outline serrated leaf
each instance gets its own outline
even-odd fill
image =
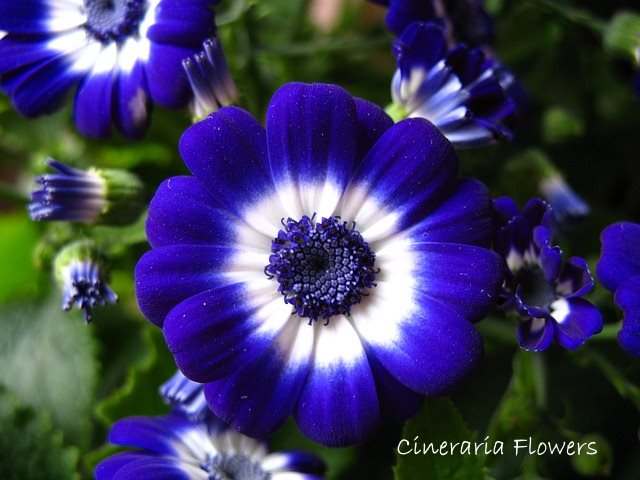
[[[78,452],[75,447],[64,447],[62,434],[54,429],[50,418],[41,412],[22,406],[14,396],[0,388],[0,478],[4,480],[39,480],[44,478],[55,480],[75,480],[80,478],[74,470],[78,460]]]
[[[395,473],[395,480],[416,480],[421,479],[442,480],[482,480],[486,478],[482,454],[476,456],[472,446],[472,454],[461,454],[462,442],[469,442],[473,445],[476,436],[469,431],[460,414],[449,398],[431,398],[426,401],[420,413],[405,424],[401,441],[398,446]],[[422,445],[431,445],[440,452],[435,454],[433,449],[423,454]],[[447,444],[446,453],[439,449],[443,444]],[[419,453],[414,453],[414,443],[418,446]],[[457,450],[449,447],[454,444],[458,444]]]
[[[124,384],[110,396],[97,404],[96,409],[97,416],[105,425],[109,426],[118,419],[133,415],[158,415],[167,413],[168,409],[158,392],[159,386],[166,381],[175,373],[176,367],[172,358],[167,349],[161,330],[148,325],[143,331],[142,336],[143,342],[139,359],[129,367]]]
[[[91,431],[90,414],[93,403],[97,368],[94,360],[90,326],[85,325],[78,311],[67,313],[61,311],[58,295],[53,295],[49,300],[40,306],[17,304],[3,308],[0,314],[0,326],[2,333],[0,340],[0,363],[3,367],[0,373],[0,382],[17,395],[21,402],[36,409],[51,410],[54,425],[62,429],[67,440],[81,446],[89,442]]]

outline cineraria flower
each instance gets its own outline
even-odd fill
[[[474,147],[488,145],[502,138],[511,138],[511,131],[503,124],[514,111],[514,105],[501,86],[493,60],[486,58],[481,50],[459,45],[449,52],[443,30],[434,24],[412,23],[395,42],[394,49],[398,66],[392,82],[392,98],[400,117],[423,117],[434,123],[453,144],[459,147]]]
[[[557,225],[564,227],[578,223],[586,218],[590,213],[590,209],[588,205],[571,187],[558,171],[553,174],[542,178],[539,183],[539,188],[542,195],[549,203],[553,210],[553,216]]]
[[[211,8],[219,0],[187,0],[180,2],[169,0],[0,0],[0,29],[9,32],[0,41],[0,85],[20,113],[30,117],[57,110],[70,90],[78,83],[74,108],[75,122],[79,131],[88,136],[103,138],[109,136],[112,122],[127,137],[139,137],[147,127],[151,102],[167,108],[179,108],[186,105],[191,97],[189,83],[182,67],[182,60],[195,54],[201,47],[203,41],[216,33]]]
[[[104,265],[94,246],[86,241],[78,241],[67,246],[59,252],[54,261],[54,270],[56,278],[63,291],[63,299],[62,306],[63,310],[68,311],[75,305],[83,311],[84,318],[86,323],[91,322],[91,311],[97,305],[115,304],[118,299],[117,295],[112,291],[107,283],[107,276]]]
[[[629,222],[620,222],[611,225],[604,229],[601,235],[602,249],[600,259],[596,267],[597,276],[601,283],[610,291],[615,294],[615,302],[622,309],[624,316],[621,329],[618,334],[619,343],[629,354],[640,357],[640,225]]]
[[[113,444],[140,449],[136,451],[119,453],[104,460],[97,465],[95,471],[95,480],[232,480],[322,480],[325,469],[325,463],[314,455],[299,451],[282,452],[269,454],[264,443],[250,438],[227,428],[220,421],[202,422],[192,422],[179,414],[175,413],[166,416],[152,417],[131,417],[119,420],[113,425],[108,439]]]
[[[376,3],[389,7],[385,20],[388,28],[397,35],[401,35],[410,24],[417,21],[424,22],[442,21],[449,24],[457,41],[463,42],[474,47],[479,46],[484,46],[492,44],[494,39],[493,23],[491,18],[484,9],[484,0],[370,0]]]
[[[601,331],[603,323],[599,309],[581,297],[591,290],[594,283],[585,260],[578,257],[571,257],[563,265],[561,248],[551,244],[551,208],[544,202],[538,199],[529,200],[521,213],[511,198],[503,197],[494,202],[499,223],[495,241],[495,249],[504,258],[508,272],[503,291],[503,307],[518,314],[522,319],[517,328],[517,337],[521,347],[530,350],[539,351],[548,348],[554,338],[562,346],[569,349],[576,349],[593,335]]]
[[[456,180],[457,157],[450,143],[425,119],[408,119],[395,125],[381,109],[331,85],[288,84],[275,93],[268,110],[266,131],[254,118],[239,108],[225,107],[186,130],[180,142],[180,153],[194,177],[171,177],[160,186],[150,206],[146,232],[153,249],[142,257],[136,268],[136,293],[141,310],[154,324],[161,326],[179,369],[191,380],[205,384],[205,395],[213,412],[240,432],[260,438],[275,432],[292,413],[302,431],[311,438],[326,445],[345,445],[364,441],[376,432],[381,418],[405,418],[418,411],[423,395],[441,395],[459,384],[480,358],[483,343],[472,322],[482,319],[494,304],[502,281],[501,259],[487,248],[492,231],[491,204],[487,188],[473,180]]]
[[[229,72],[222,48],[217,38],[213,37],[203,42],[203,50],[190,58],[185,58],[182,63],[195,96],[190,106],[192,113],[196,119],[200,119],[224,106],[231,104],[238,96],[238,92]]]
[[[42,187],[31,193],[31,202],[27,208],[32,219],[38,221],[66,221],[88,223],[125,224],[136,220],[144,208],[142,200],[143,185],[135,175],[122,170],[90,168],[86,171],[76,169],[50,158],[45,163],[56,173],[40,175],[34,181]]]
[[[173,410],[179,412],[190,420],[195,422],[206,420],[209,416],[213,416],[213,412],[209,409],[205,398],[203,385],[192,381],[187,378],[178,370],[171,378],[160,387],[160,393],[166,403],[172,406]]]

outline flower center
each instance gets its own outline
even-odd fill
[[[222,453],[209,458],[205,463],[201,464],[201,468],[208,473],[208,480],[266,480],[269,478],[267,473],[262,469],[258,463],[254,463],[248,458],[241,455],[229,455]]]
[[[541,268],[537,264],[520,269],[515,276],[515,281],[519,288],[519,296],[525,305],[541,307],[542,308],[549,308],[552,302],[556,300],[556,294],[554,286],[547,281]]]
[[[355,224],[349,225],[338,217],[323,218],[321,222],[315,223],[315,214],[311,218],[304,216],[298,221],[290,219],[282,222],[284,227],[273,240],[269,262],[265,269],[265,274],[270,278],[276,278],[279,284],[278,290],[283,294],[285,303],[292,305],[295,313],[302,317],[309,318],[309,324],[321,317],[327,322],[332,315],[349,314],[352,306],[360,302],[364,289],[375,287],[375,255],[359,233],[355,229]]]
[[[131,34],[137,31],[137,29],[145,13],[147,5],[146,0],[84,0],[84,9],[87,16],[87,21],[85,25],[86,31],[96,39],[103,43],[108,43],[114,41],[122,41]]]

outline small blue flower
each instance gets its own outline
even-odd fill
[[[541,179],[539,183],[539,189],[542,195],[545,199],[552,206],[555,224],[562,228],[570,227],[580,222],[590,215],[590,210],[589,206],[571,187],[560,173],[557,172]]]
[[[32,219],[36,221],[66,221],[86,223],[123,224],[132,222],[137,219],[144,207],[142,200],[143,186],[136,176],[130,173],[122,170],[92,168],[86,171],[74,168],[53,159],[49,159],[44,163],[56,173],[41,175],[34,180],[41,187],[32,192],[28,210]]]
[[[85,241],[79,241],[67,246],[59,252],[54,261],[54,270],[56,278],[63,291],[63,299],[62,306],[63,310],[68,311],[75,305],[83,311],[84,318],[86,323],[91,322],[91,311],[96,306],[116,303],[118,299],[117,295],[113,292],[107,283],[107,276],[103,262],[97,253],[94,246]]]
[[[214,18],[210,7],[219,0],[111,0],[0,0],[0,29],[8,32],[0,41],[0,85],[20,113],[30,117],[55,111],[62,105],[69,91],[79,84],[75,97],[74,116],[78,130],[84,135],[102,138],[110,136],[112,123],[126,136],[136,138],[141,136],[148,125],[152,102],[168,109],[184,107],[191,98],[189,83],[182,67],[182,60],[195,54],[201,47],[203,41],[215,34]]]
[[[179,412],[193,422],[204,421],[209,417],[213,416],[213,412],[209,408],[206,401],[204,393],[204,385],[192,381],[187,378],[178,370],[171,378],[160,387],[160,393],[166,403],[172,406],[173,411]]]
[[[608,290],[615,294],[615,302],[622,309],[624,316],[621,330],[619,331],[618,338],[620,344],[629,354],[640,357],[640,224],[628,222],[619,222],[606,227],[601,234],[602,249],[600,259],[596,267],[596,272],[599,280]]]
[[[300,451],[269,453],[264,442],[252,439],[227,428],[220,421],[193,422],[176,412],[166,416],[152,417],[137,416],[119,420],[113,425],[109,434],[109,441],[114,444],[138,449],[134,451],[119,453],[104,460],[97,465],[95,471],[95,480],[222,480],[227,479],[250,480],[322,480],[326,468],[324,462],[314,455]]]
[[[231,104],[238,96],[238,91],[230,75],[221,45],[217,38],[213,37],[203,42],[203,49],[192,57],[183,59],[183,66],[185,70],[194,94],[194,98],[190,107],[195,118],[200,119],[224,106]]]
[[[522,319],[518,326],[517,335],[521,348],[538,351],[547,349],[554,338],[562,347],[575,350],[593,335],[601,331],[603,323],[599,309],[581,297],[592,289],[594,282],[585,259],[571,256],[563,265],[561,248],[551,244],[551,208],[544,202],[538,199],[529,200],[521,213],[511,198],[503,197],[494,202],[498,226],[495,242],[495,249],[504,259],[508,273],[503,290],[503,308],[519,315]]]
[[[375,433],[382,419],[406,418],[417,411],[425,394],[441,395],[460,383],[481,358],[482,341],[472,322],[480,320],[494,305],[502,282],[501,259],[487,248],[493,231],[491,201],[486,187],[474,180],[456,180],[457,158],[454,149],[442,134],[425,119],[408,119],[395,124],[378,106],[352,97],[341,88],[330,85],[287,84],[275,94],[268,109],[266,130],[244,110],[227,106],[186,130],[179,149],[193,176],[171,177],[160,186],[150,205],[146,234],[153,249],[141,258],[135,272],[137,303],[150,321],[161,327],[179,368],[190,380],[205,384],[205,397],[215,414],[241,432],[259,438],[273,433],[293,414],[301,431],[320,443],[336,446],[363,442]]]
[[[494,61],[486,57],[481,50],[459,45],[449,52],[443,30],[434,24],[412,23],[395,42],[394,47],[398,67],[392,82],[392,94],[395,105],[402,111],[402,116],[426,118],[437,126],[456,147],[474,147],[487,145],[503,138],[511,138],[511,131],[504,125],[514,110],[514,104],[501,86]]]

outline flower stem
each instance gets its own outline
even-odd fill
[[[590,30],[597,35],[602,35],[606,28],[607,22],[604,20],[594,15],[586,9],[576,8],[558,4],[554,1],[548,0],[528,0],[528,2],[545,11],[558,14],[565,19],[571,22],[584,27]]]
[[[617,340],[617,336],[623,322],[619,321],[619,322],[607,324],[605,325],[600,333],[593,336],[590,340],[591,342],[596,341],[613,341]]]

